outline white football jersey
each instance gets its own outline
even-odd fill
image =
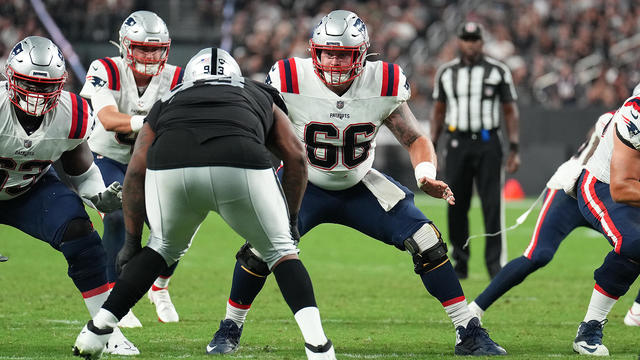
[[[599,117],[594,125],[594,130],[588,141],[582,144],[575,155],[564,163],[560,165],[554,174],[547,183],[547,187],[551,189],[566,189],[574,185],[584,166],[593,154],[595,149],[598,145],[600,139],[612,120],[615,111],[611,111],[603,114]]]
[[[640,97],[636,97],[632,96],[626,100],[613,116],[611,123],[606,129],[598,146],[593,155],[584,167],[600,181],[609,184],[610,182],[610,165],[613,149],[613,137],[616,136],[616,128],[625,142],[640,152],[640,122],[639,118],[640,108]]]
[[[95,121],[90,108],[86,100],[75,94],[62,90],[57,106],[45,114],[41,126],[29,136],[18,120],[14,108],[7,93],[7,82],[0,82],[0,200],[9,200],[29,190],[48,170],[53,162],[57,161],[64,152],[74,149],[88,138],[94,126]]]
[[[81,92],[81,96],[92,101],[93,110],[96,115],[105,105],[115,105],[119,112],[130,115],[146,115],[156,101],[160,99],[162,95],[182,81],[183,71],[181,67],[166,64],[161,73],[153,77],[142,96],[139,95],[132,70],[124,62],[121,57],[110,57],[93,61],[87,73],[86,80]],[[129,163],[137,133],[123,134],[105,130],[101,123],[97,121],[95,130],[89,141],[90,148],[94,152],[124,164]],[[95,95],[99,96],[104,95],[110,96],[116,102],[112,104],[103,101],[97,102],[91,98]]]
[[[271,69],[266,82],[279,90],[286,103],[295,132],[305,145],[307,157],[309,182],[326,190],[341,190],[349,188],[360,182],[371,167],[374,160],[376,142],[375,138],[384,120],[401,104],[410,98],[410,87],[402,70],[398,65],[379,61],[368,61],[360,76],[356,77],[347,92],[340,96],[331,91],[314,72],[312,59],[292,58],[278,61]]]

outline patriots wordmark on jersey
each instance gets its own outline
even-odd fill
[[[180,67],[167,64],[159,75],[153,77],[142,95],[140,95],[132,71],[124,62],[121,57],[113,57],[99,59],[92,62],[87,73],[86,81],[80,93],[81,96],[91,101],[95,114],[108,105],[115,105],[119,112],[130,115],[146,115],[156,101],[160,99],[164,93],[173,88],[182,81],[184,70]],[[89,142],[91,150],[99,154],[125,164],[129,162],[137,133],[124,134],[105,130],[101,123],[97,121],[96,128]]]
[[[63,153],[73,149],[83,142],[87,140],[93,129],[95,121],[87,101],[75,94],[63,91],[55,108],[44,115],[42,125],[29,136],[20,124],[7,94],[4,81],[0,83],[0,200],[8,200],[27,192],[50,167],[52,163],[58,160]]]
[[[347,92],[340,96],[331,91],[314,72],[312,59],[291,58],[278,61],[271,69],[266,81],[280,91],[286,103],[296,134],[305,143],[309,173],[309,181],[315,185],[328,190],[340,190],[349,188],[358,183],[371,168],[374,159],[376,142],[375,138],[385,119],[401,104],[410,98],[410,88],[406,77],[399,65],[378,61],[368,61],[360,76],[356,77]]]

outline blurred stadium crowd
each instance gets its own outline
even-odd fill
[[[117,31],[125,16],[136,9],[149,9],[159,14],[168,24],[173,44],[195,44],[230,45],[232,54],[242,66],[245,74],[262,79],[275,60],[291,56],[308,57],[307,47],[310,31],[323,15],[336,8],[354,11],[366,21],[371,39],[370,53],[380,53],[380,58],[400,64],[411,80],[413,92],[412,107],[429,108],[434,74],[438,66],[456,56],[455,30],[463,20],[475,20],[485,26],[485,53],[507,63],[512,70],[522,105],[540,105],[553,108],[596,106],[614,107],[628,97],[629,92],[640,79],[640,3],[633,0],[532,0],[455,1],[435,0],[371,0],[365,1],[343,0],[155,0],[47,0],[45,6],[71,44],[117,40]],[[27,35],[48,35],[32,10],[30,0],[0,0],[0,66],[4,67],[4,62],[12,45]],[[85,67],[91,59],[81,59]]]

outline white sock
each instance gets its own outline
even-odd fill
[[[165,277],[159,276],[154,282],[153,286],[154,286],[157,288],[163,289],[168,287],[169,282],[171,278],[169,277]]]
[[[587,312],[583,321],[587,322],[591,320],[603,321],[607,316],[610,311],[618,299],[608,296],[597,290],[598,286],[596,284],[596,288],[594,288]]]
[[[323,330],[320,317],[319,310],[317,307],[307,307],[300,310],[294,314],[295,319],[302,333],[305,342],[314,346],[320,346],[326,344],[328,340]]]
[[[229,302],[228,300],[227,305],[225,319],[230,319],[234,321],[239,328],[242,326],[250,309],[250,306],[245,309],[236,307]]]
[[[631,307],[631,309],[630,309],[633,314],[636,315],[640,314],[640,303],[636,302],[634,302]]]
[[[93,318],[93,323],[97,328],[101,329],[112,328],[116,328],[118,320],[114,314],[107,310],[101,308]]]
[[[84,299],[85,304],[89,312],[91,317],[95,316],[101,307],[108,297],[110,293],[109,286],[106,284],[100,287],[82,294]]]
[[[469,306],[469,310],[471,311],[473,315],[478,317],[481,320],[483,316],[485,311],[478,306],[475,302],[476,301],[472,301],[468,306]]]
[[[469,309],[466,300],[463,300],[450,305],[445,306],[444,308],[446,312],[452,321],[455,328],[462,326],[466,328],[469,321],[474,317],[473,313]]]

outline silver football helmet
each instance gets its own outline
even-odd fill
[[[191,58],[185,68],[184,81],[189,81],[201,79],[213,75],[233,75],[242,76],[241,69],[233,57],[225,50],[215,47],[201,49],[196,55]]]
[[[58,104],[58,100],[67,77],[65,61],[61,51],[53,42],[46,38],[38,36],[30,36],[17,43],[11,51],[6,62],[5,75],[8,81],[8,94],[11,102],[29,115],[40,116],[50,111]]]
[[[326,15],[314,29],[309,43],[313,61],[315,72],[326,85],[338,85],[347,83],[360,75],[363,68],[367,52],[370,45],[366,24],[355,13],[344,10],[335,10]],[[323,65],[321,61],[321,51],[337,51],[350,53],[350,61],[349,65],[339,66]]]
[[[129,15],[123,23],[119,31],[119,42],[120,54],[128,66],[134,71],[140,74],[154,76],[159,74],[162,70],[167,61],[171,42],[166,24],[159,16],[152,12],[148,11],[137,11]],[[142,49],[141,54],[134,54],[134,48]]]

